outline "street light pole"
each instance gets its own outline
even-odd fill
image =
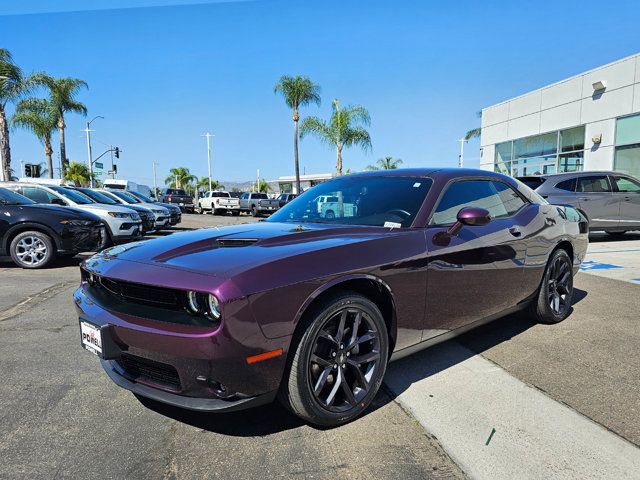
[[[157,163],[154,161],[152,162],[153,170],[153,174],[154,198],[158,199],[157,198],[158,194],[157,193],[156,172],[156,167]]]
[[[93,167],[92,152],[91,148],[90,131],[91,133],[90,127],[91,123],[98,118],[105,119],[101,116],[96,116],[91,120],[86,123],[86,130],[85,128],[87,143],[87,149],[89,165],[90,175],[90,187],[94,189]]]
[[[213,190],[212,189],[211,165],[211,153],[210,142],[210,138],[214,136],[208,132],[207,133],[202,135],[202,136],[206,137],[207,142],[208,164],[208,171],[209,187],[209,191]]]
[[[460,148],[459,163],[459,167],[462,168],[464,167],[464,144],[468,141],[464,138],[462,138],[458,140],[460,143]]]

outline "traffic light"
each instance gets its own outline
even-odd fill
[[[115,174],[117,174],[117,165],[114,164],[113,167],[112,172]]]
[[[26,164],[25,167],[25,176],[28,177],[32,177],[32,165],[30,164]]]
[[[32,164],[25,164],[25,168],[24,166],[25,172],[25,176],[31,178],[39,178],[41,174],[41,169],[40,165]]]
[[[117,159],[118,157],[119,159],[120,151],[119,147],[115,147],[114,154],[114,155]]]

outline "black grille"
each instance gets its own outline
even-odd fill
[[[170,289],[115,280],[105,277],[98,277],[97,284],[112,294],[117,296],[124,300],[158,307],[178,310],[183,308],[183,302],[181,292]]]
[[[180,380],[176,369],[170,365],[152,360],[124,353],[116,361],[119,366],[123,369],[126,374],[134,379],[142,379],[157,384],[169,387],[179,391],[181,387]]]

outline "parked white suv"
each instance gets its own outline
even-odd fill
[[[170,227],[170,213],[168,209],[159,205],[151,203],[142,202],[138,198],[123,190],[100,189],[100,192],[109,196],[125,206],[128,205],[135,205],[147,208],[152,211],[155,217],[155,229],[161,229]]]
[[[100,205],[85,195],[77,191],[54,185],[41,185],[30,183],[9,183],[4,186],[40,204],[51,204],[71,207],[97,215],[106,227],[108,239],[103,246],[139,238],[142,233],[141,220],[138,214],[130,209],[113,205]]]

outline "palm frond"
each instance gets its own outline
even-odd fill
[[[293,109],[313,103],[319,105],[321,102],[321,90],[320,86],[312,82],[310,78],[306,76],[291,76],[283,75],[279,80],[274,87],[274,93],[282,95],[288,107]]]
[[[302,120],[300,127],[300,131],[299,135],[301,139],[308,135],[312,135],[319,139],[321,142],[329,144],[335,144],[335,135],[330,126],[320,118],[311,116],[313,117],[307,117]]]
[[[469,140],[473,138],[479,138],[481,135],[481,128],[474,128],[476,129],[469,130],[466,134],[464,138],[465,140]]]
[[[353,128],[348,128],[344,130],[343,135],[343,145],[348,147],[352,146],[357,145],[361,147],[366,151],[370,151],[372,147],[371,139],[369,133],[364,128],[360,127]]]

